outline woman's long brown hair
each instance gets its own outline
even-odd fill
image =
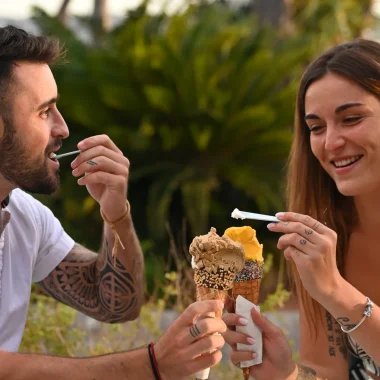
[[[310,141],[310,132],[305,120],[305,95],[308,88],[311,84],[330,72],[346,78],[360,86],[380,99],[380,44],[373,41],[360,39],[336,46],[315,60],[306,70],[301,80],[298,92],[295,117],[294,136],[288,163],[287,184],[287,207],[289,211],[309,215],[335,231],[338,235],[337,250],[337,266],[344,277],[344,267],[350,236],[357,219],[353,198],[341,195],[334,182],[321,166],[311,150]],[[295,264],[291,261],[288,267],[289,278],[305,312],[307,321],[312,332],[316,333],[316,322],[322,318],[324,308],[310,296],[303,287]]]

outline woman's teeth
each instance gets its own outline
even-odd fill
[[[334,165],[339,168],[340,167],[348,166],[349,165],[359,160],[361,157],[359,154],[358,156],[354,156],[348,159],[343,160],[339,161],[334,161]]]

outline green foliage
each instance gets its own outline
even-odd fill
[[[84,332],[78,329],[72,328],[77,312],[75,310],[58,303],[50,297],[45,296],[32,291],[31,302],[28,319],[25,329],[23,339],[20,348],[20,352],[49,353],[64,356],[71,356],[78,355],[82,350],[82,345],[84,338]]]
[[[303,34],[313,45],[316,52],[325,48],[326,45],[333,44],[354,39],[362,36],[362,31],[370,26],[374,22],[374,17],[371,12],[373,0],[364,0],[360,1],[352,0],[293,0],[291,6],[291,14],[297,33]]]
[[[100,133],[107,133],[126,154],[132,163],[129,196],[139,213],[135,213],[135,221],[143,233],[157,241],[166,237],[165,224],[168,220],[174,225],[185,216],[192,235],[204,233],[216,217],[222,228],[229,226],[229,211],[238,204],[267,213],[283,206],[281,192],[282,170],[291,139],[290,126],[292,122],[296,80],[310,55],[309,46],[295,39],[281,39],[275,31],[260,28],[254,17],[235,18],[234,11],[226,6],[215,5],[190,6],[184,14],[151,16],[141,9],[112,32],[102,46],[88,46],[73,38],[72,34],[41,11],[36,10],[36,17],[44,33],[57,35],[67,41],[69,65],[56,67],[55,73],[61,97],[59,106],[71,129],[69,148],[85,136]],[[55,209],[58,216],[69,211],[69,219],[65,225],[74,236],[80,233],[71,227],[73,219],[85,222],[97,213],[96,208],[83,210],[84,191],[78,191],[76,184],[68,173],[64,173],[65,165],[63,161],[62,180],[65,196],[59,198],[61,209]],[[212,210],[224,208],[224,217]],[[100,221],[96,214],[96,224]]]

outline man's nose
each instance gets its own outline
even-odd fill
[[[60,138],[64,139],[68,137],[69,135],[69,130],[67,125],[64,119],[61,114],[58,111],[56,117],[54,121],[54,125],[52,129],[52,137],[56,138]]]

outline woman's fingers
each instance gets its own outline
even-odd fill
[[[255,358],[257,354],[255,352],[249,351],[233,351],[231,355],[231,361],[233,364],[239,368],[240,368],[240,363],[243,361],[247,361],[251,360]]]
[[[254,308],[251,309],[251,314],[253,321],[262,332],[268,338],[276,338],[283,337],[284,335],[281,329],[272,323],[263,315]]]
[[[267,226],[270,231],[275,232],[287,234],[293,233],[297,234],[302,238],[307,240],[311,243],[317,243],[321,235],[316,231],[300,222],[290,222],[285,221],[278,223],[271,223]]]
[[[228,330],[222,334],[227,344],[234,348],[236,345],[238,343],[250,345],[254,344],[255,342],[254,338],[243,333],[238,332],[230,330]]]
[[[239,326],[243,326],[247,325],[248,322],[247,319],[235,313],[225,313],[222,318],[226,324],[226,325],[230,327]]]

